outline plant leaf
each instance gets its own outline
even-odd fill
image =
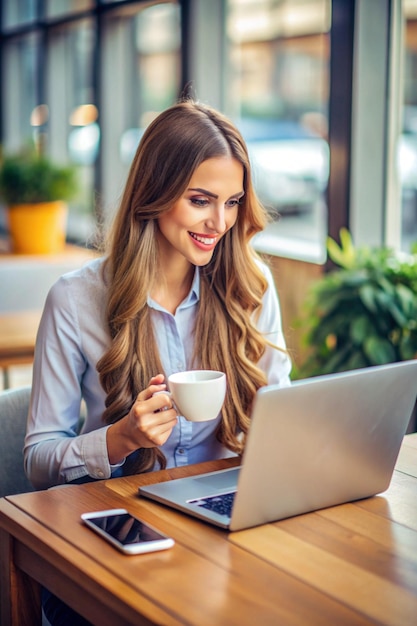
[[[377,365],[383,364],[395,361],[397,360],[395,350],[391,343],[386,339],[375,336],[371,336],[364,341],[364,351],[366,355],[370,360],[372,364]]]
[[[364,305],[371,313],[376,314],[378,309],[376,298],[376,290],[374,286],[370,284],[365,284],[359,288],[359,296],[361,300]]]
[[[363,315],[353,319],[350,326],[350,336],[353,342],[357,345],[362,345],[367,337],[371,336],[375,332],[373,324],[368,316]]]

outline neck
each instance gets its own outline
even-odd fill
[[[195,266],[187,262],[187,266],[181,268],[175,265],[171,265],[169,269],[164,269],[160,274],[150,294],[153,300],[170,312],[174,314],[177,308],[188,294],[190,290],[194,276],[195,270]]]

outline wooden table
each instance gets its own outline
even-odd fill
[[[383,495],[234,533],[228,533],[158,504],[136,497],[140,484],[235,463],[230,460],[168,471],[8,497],[0,500],[1,580],[1,625],[39,624],[39,583],[45,585],[93,622],[102,626],[122,626],[127,624],[277,626],[336,626],[371,625],[410,626],[416,623],[417,609],[417,433],[405,438],[390,487]],[[147,555],[123,556],[82,525],[79,518],[83,511],[123,506],[175,538],[176,544],[171,550]]]

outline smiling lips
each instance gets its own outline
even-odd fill
[[[199,248],[206,250],[214,248],[217,242],[218,238],[217,236],[215,237],[204,236],[202,235],[197,235],[196,233],[190,232],[189,233],[192,238]]]

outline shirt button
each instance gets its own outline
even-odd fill
[[[104,472],[102,470],[98,470],[97,472],[97,476],[100,478],[104,477]]]
[[[183,448],[180,448],[178,451],[179,454],[184,454],[184,452],[185,452]]]

